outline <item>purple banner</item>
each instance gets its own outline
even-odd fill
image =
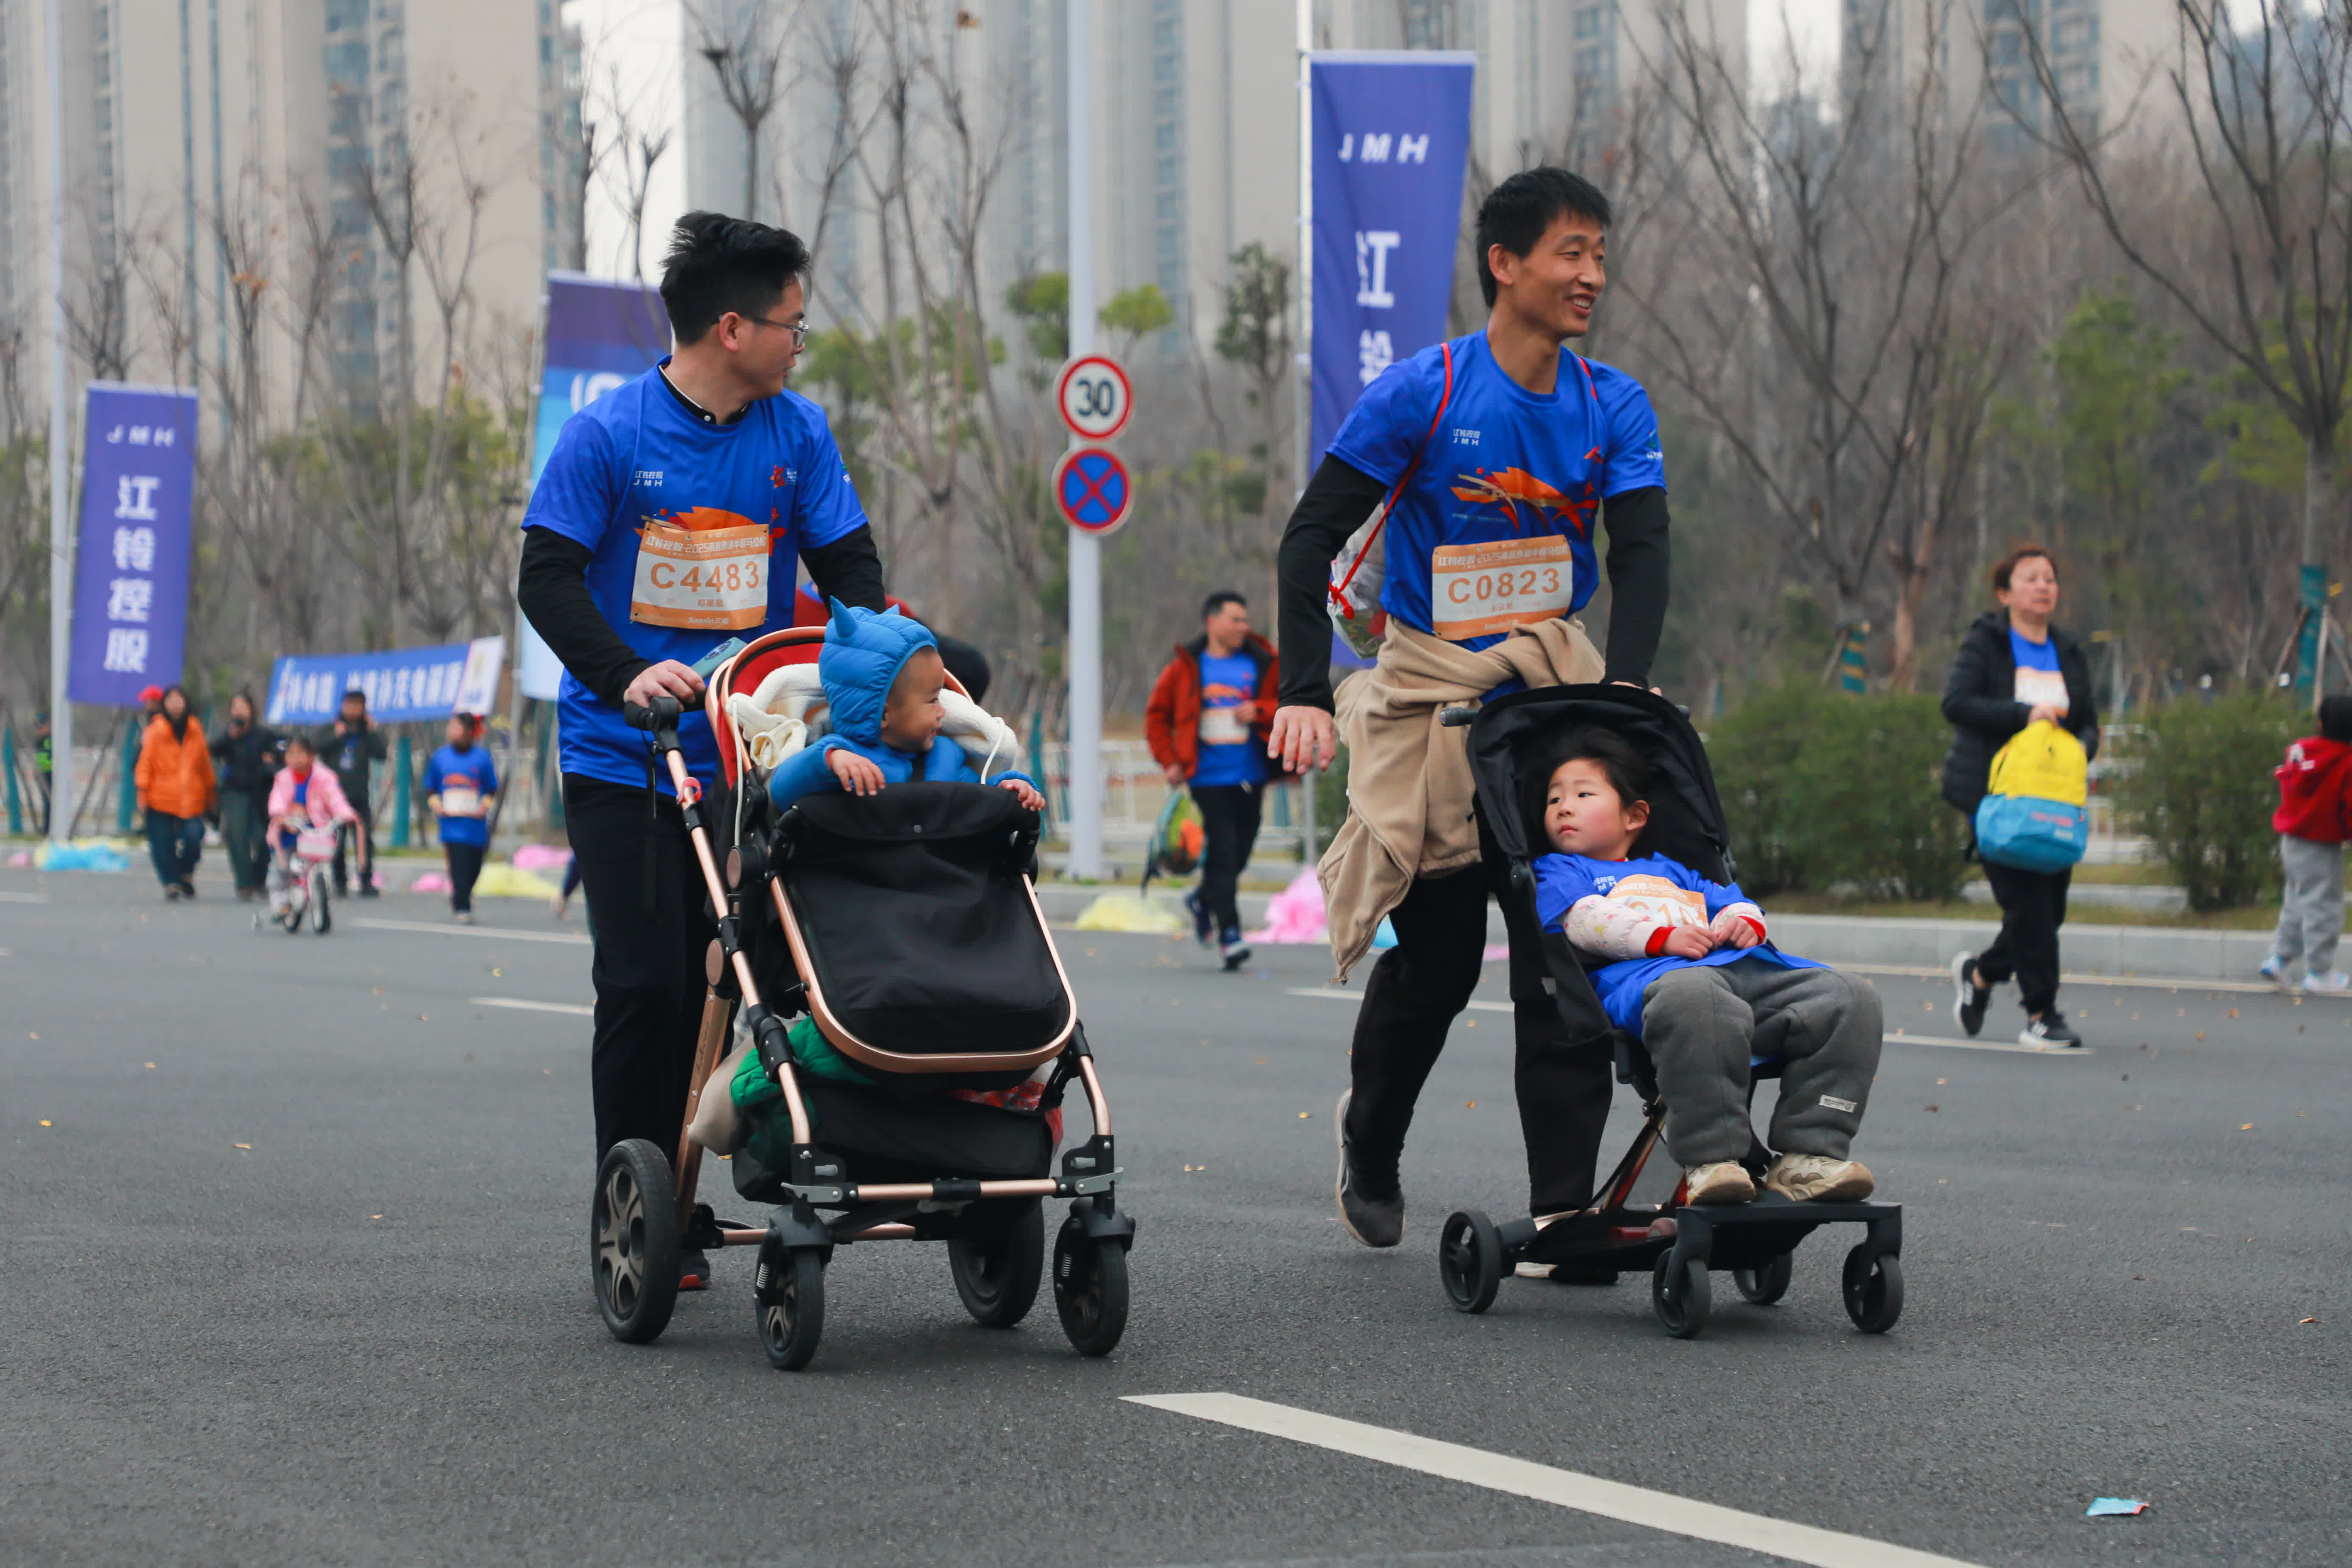
[[[197,395],[194,390],[93,383],[87,387],[85,457],[68,691],[74,702],[135,708],[144,687],[169,685],[182,679],[189,570],[190,524],[197,428]]]
[[[1311,54],[1313,285],[1311,450],[1307,470],[1310,474],[1364,390],[1387,367],[1444,339],[1451,295],[1469,140],[1475,57],[1465,53],[1407,52]]]

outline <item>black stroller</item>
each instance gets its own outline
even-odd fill
[[[1448,710],[1443,721],[1471,726],[1468,742],[1485,855],[1507,862],[1501,903],[1509,936],[1510,994],[1516,1005],[1549,996],[1559,1005],[1574,1045],[1612,1038],[1619,1081],[1633,1086],[1644,1107],[1643,1128],[1589,1208],[1538,1229],[1532,1216],[1496,1226],[1480,1211],[1451,1215],[1440,1237],[1440,1273],[1446,1293],[1458,1310],[1480,1314],[1495,1302],[1502,1279],[1521,1262],[1651,1273],[1653,1307],[1661,1324],[1678,1339],[1696,1336],[1710,1315],[1710,1268],[1729,1268],[1742,1297],[1759,1306],[1778,1301],[1790,1286],[1794,1248],[1822,1224],[1860,1223],[1867,1231],[1845,1259],[1842,1289],[1846,1310],[1857,1328],[1873,1334],[1891,1329],[1902,1311],[1901,1207],[1878,1202],[1795,1203],[1767,1190],[1742,1205],[1689,1206],[1681,1182],[1664,1205],[1633,1205],[1632,1192],[1660,1140],[1665,1110],[1648,1054],[1635,1038],[1610,1025],[1580,960],[1562,932],[1539,927],[1531,859],[1543,851],[1539,788],[1529,800],[1526,766],[1545,743],[1563,732],[1596,725],[1617,732],[1641,751],[1658,774],[1646,843],[1716,881],[1734,879],[1725,820],[1703,745],[1682,710],[1648,691],[1620,684],[1544,688],[1509,695],[1478,709]],[[1760,1034],[1752,1049],[1751,1079],[1780,1076],[1773,1042]],[[1771,1155],[1753,1134],[1746,1163],[1759,1186]],[[1672,1219],[1672,1236],[1653,1234],[1654,1222]]]
[[[758,1332],[772,1363],[788,1371],[806,1366],[823,1332],[824,1271],[839,1246],[891,1239],[947,1241],[953,1283],[970,1314],[986,1326],[1013,1327],[1031,1310],[1045,1269],[1043,1200],[1073,1199],[1053,1249],[1053,1291],[1065,1331],[1084,1355],[1108,1354],[1125,1331],[1133,1221],[1118,1208],[1111,1119],[1064,971],[1033,891],[1039,819],[1006,790],[965,784],[900,784],[871,797],[818,795],[778,815],[755,784],[748,790],[724,701],[730,691],[751,692],[768,670],[814,654],[823,628],[785,629],[757,640],[712,675],[708,703],[731,789],[742,796],[723,871],[710,851],[711,825],[677,749],[675,703],[628,714],[650,732],[676,786],[719,928],[706,962],[709,993],[685,1121],[692,1128],[702,1094],[730,1092],[713,1073],[738,1009],[792,1129],[787,1164],[772,1169],[745,1150],[730,1162],[740,1196],[778,1206],[764,1230],[720,1221],[695,1197],[701,1150],[684,1133],[676,1172],[650,1140],[616,1144],[599,1171],[592,1219],[592,1258],[598,1307],[615,1338],[644,1343],[662,1333],[675,1304],[681,1249],[758,1246],[754,1289]],[[803,1013],[867,1083],[839,1082],[794,1068],[785,1020]],[[1053,1119],[1074,1081],[1089,1100],[1094,1132],[1054,1166]],[[974,1099],[1033,1081],[1051,1066],[1036,1094],[1017,1106]]]

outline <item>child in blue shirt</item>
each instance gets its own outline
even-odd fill
[[[889,784],[913,781],[991,783],[1013,789],[1029,810],[1043,809],[1043,798],[1026,774],[1005,769],[985,778],[974,771],[956,740],[940,734],[945,668],[931,632],[894,608],[879,614],[835,602],[817,667],[831,714],[832,733],[779,763],[769,778],[769,796],[780,811],[804,795],[831,788],[870,795]]]
[[[461,924],[472,924],[471,892],[483,867],[488,843],[488,816],[499,784],[488,749],[478,742],[478,724],[473,715],[452,714],[446,725],[446,742],[429,758],[423,779],[426,803],[436,817],[446,863],[453,920]]]
[[[1578,950],[1609,960],[1591,976],[1611,1022],[1642,1040],[1653,1059],[1667,1111],[1664,1135],[1670,1153],[1684,1167],[1691,1204],[1742,1203],[1757,1195],[1753,1178],[1740,1162],[1749,1150],[1750,1048],[1761,1039],[1786,1062],[1769,1140],[1779,1151],[1764,1185],[1792,1200],[1854,1200],[1874,1190],[1872,1173],[1848,1157],[1876,1068],[1884,1032],[1880,999],[1867,984],[1771,946],[1763,911],[1735,886],[1714,883],[1666,855],[1639,853],[1650,816],[1652,770],[1630,742],[1608,730],[1590,729],[1569,738],[1549,774],[1543,814],[1544,833],[1556,852],[1535,859],[1538,916],[1545,927],[1561,929]]]

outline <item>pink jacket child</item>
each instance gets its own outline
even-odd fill
[[[313,826],[324,826],[337,822],[357,822],[358,815],[348,801],[333,771],[312,761],[300,773],[291,764],[278,771],[273,782],[267,808],[272,828],[289,826],[297,820],[297,811],[304,812]],[[298,807],[296,791],[306,784],[303,801]]]

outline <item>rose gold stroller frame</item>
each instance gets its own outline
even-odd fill
[[[630,723],[649,731],[678,799],[693,851],[720,928],[706,956],[707,995],[678,1143],[671,1214],[685,1249],[761,1246],[761,1289],[766,1292],[772,1253],[787,1269],[793,1252],[828,1257],[835,1247],[861,1241],[953,1238],[955,1230],[942,1227],[940,1205],[961,1207],[980,1200],[1070,1198],[1076,1201],[1065,1232],[1082,1231],[1086,1246],[1115,1247],[1120,1255],[1118,1322],[1125,1321],[1123,1254],[1135,1226],[1115,1205],[1117,1170],[1110,1111],[1073,1001],[1069,1021],[1048,1045],[1020,1052],[907,1058],[856,1039],[828,1006],[781,880],[769,873],[756,842],[730,851],[724,876],[713,852],[699,784],[686,767],[677,739],[676,702],[664,699],[651,710],[626,705]],[[810,1115],[785,1044],[784,1022],[765,1003],[741,939],[746,900],[765,881],[813,1016],[828,1038],[850,1056],[893,1071],[969,1072],[1032,1068],[1060,1058],[1055,1084],[1074,1077],[1084,1085],[1094,1124],[1087,1143],[1063,1152],[1060,1175],[1007,1180],[939,1178],[927,1183],[858,1184],[814,1142]],[[793,1134],[793,1163],[780,1184],[788,1202],[765,1229],[719,1224],[696,1200],[702,1151],[690,1133],[702,1094],[711,1086],[739,999],[762,1058],[782,1091]],[[600,1276],[600,1304],[615,1336],[636,1342],[657,1336],[668,1315],[667,1304],[641,1331],[625,1331],[604,1300]],[[1116,1326],[1097,1349],[1090,1348],[1064,1308],[1064,1321],[1083,1352],[1100,1354],[1117,1342]],[[814,1352],[814,1331],[794,1361],[770,1343],[775,1364],[797,1368]],[[1029,905],[1045,928],[1033,881],[1024,873]],[[1069,978],[1046,935],[1066,996]],[[1056,1249],[1057,1301],[1064,1270]],[[828,1221],[815,1210],[841,1211]]]

